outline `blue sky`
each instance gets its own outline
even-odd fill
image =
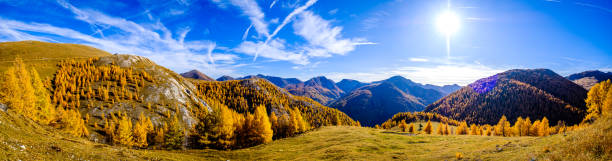
[[[38,40],[52,42],[87,44],[114,53],[124,53],[145,56],[160,64],[178,72],[197,69],[215,78],[222,75],[239,76],[259,74],[298,78],[303,80],[322,75],[337,81],[344,78],[355,79],[368,82],[387,78],[394,75],[401,75],[420,83],[465,85],[478,79],[513,68],[549,68],[564,76],[572,73],[596,69],[612,71],[612,1],[562,0],[538,0],[520,1],[508,0],[484,1],[452,0],[447,8],[447,0],[389,0],[224,0],[128,1],[0,0],[0,41]],[[460,20],[459,30],[450,37],[450,53],[447,53],[446,35],[440,33],[436,27],[436,17],[448,9],[454,12]]]

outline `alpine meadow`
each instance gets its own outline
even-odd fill
[[[472,0],[175,0],[168,1],[148,0],[76,1],[72,0],[0,0],[0,160],[246,160],[485,160],[612,161],[612,10],[612,1],[560,0],[476,1]]]

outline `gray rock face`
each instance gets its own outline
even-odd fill
[[[1,103],[0,104],[0,111],[6,112],[7,108],[7,106]]]

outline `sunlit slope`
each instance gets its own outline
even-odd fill
[[[53,75],[57,69],[56,64],[60,61],[69,58],[83,58],[107,56],[112,54],[105,51],[84,45],[74,44],[52,43],[36,41],[20,41],[16,42],[0,42],[0,72],[6,71],[7,67],[11,66],[16,57],[19,56],[29,66],[35,67],[43,78],[48,77]]]
[[[546,149],[550,149],[551,144],[556,144],[563,136],[557,135],[549,137],[505,137],[483,136],[452,136],[422,135],[410,136],[394,131],[380,130],[369,128],[338,126],[324,127],[295,137],[278,140],[271,143],[240,150],[229,151],[205,150],[168,151],[164,150],[139,150],[116,146],[112,146],[92,142],[82,138],[76,138],[65,135],[61,135],[59,131],[49,128],[45,128],[12,113],[7,113],[0,111],[0,160],[456,160],[456,154],[461,152],[464,160],[528,160],[534,158],[539,160]]]

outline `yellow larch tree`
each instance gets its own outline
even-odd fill
[[[432,132],[432,127],[431,122],[429,119],[425,126],[423,131],[427,134],[431,134]]]

